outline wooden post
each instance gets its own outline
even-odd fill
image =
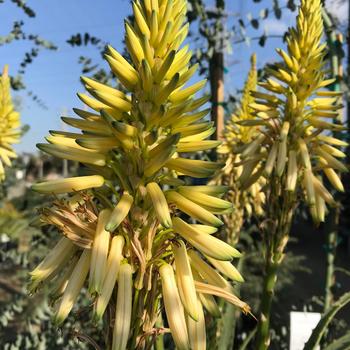
[[[219,140],[222,139],[222,135],[224,128],[224,105],[223,107],[224,99],[224,52],[215,52],[210,60],[209,65],[210,82],[212,99],[212,106],[211,119],[214,123],[216,130],[215,138]]]

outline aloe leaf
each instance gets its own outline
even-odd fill
[[[333,319],[339,310],[341,309],[350,302],[350,292],[346,293],[335,302],[323,316],[316,327],[313,331],[309,339],[305,345],[304,350],[314,350],[319,344],[330,323]]]
[[[324,350],[342,350],[349,349],[350,347],[350,331],[343,336],[339,338],[324,348]]]

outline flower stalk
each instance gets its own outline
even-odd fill
[[[321,0],[301,0],[296,26],[290,29],[287,39],[287,52],[277,49],[282,61],[266,68],[267,78],[258,84],[266,91],[255,91],[251,93],[255,100],[250,106],[256,119],[246,122],[248,129],[254,125],[258,127],[258,135],[238,151],[243,167],[240,179],[242,189],[263,177],[267,179],[266,191],[266,218],[262,226],[266,261],[261,308],[256,341],[256,350],[266,350],[270,343],[269,331],[271,306],[279,268],[284,256],[284,251],[288,241],[295,208],[301,200],[307,203],[313,221],[317,224],[324,221],[328,206],[333,207],[336,203],[332,195],[323,183],[323,176],[327,178],[333,187],[339,190],[341,181],[337,173],[347,171],[341,160],[345,155],[338,147],[344,143],[328,134],[345,130],[343,126],[333,122],[338,116],[342,106],[339,100],[341,93],[324,89],[335,81],[327,78],[324,68],[326,53],[326,44],[322,43],[323,29]]]

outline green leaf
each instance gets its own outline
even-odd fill
[[[339,338],[324,348],[324,350],[342,350],[349,349],[350,347],[350,331],[343,336]]]
[[[287,8],[288,8],[293,12],[295,11],[297,7],[294,1],[295,0],[288,0],[287,4]]]
[[[333,319],[337,313],[341,309],[350,302],[350,292],[346,293],[335,302],[322,317],[315,329],[313,331],[309,339],[305,345],[304,350],[314,350],[319,344],[330,323]]]
[[[254,29],[258,29],[259,27],[259,21],[256,19],[252,19],[251,22],[252,26]]]
[[[258,42],[261,47],[264,47],[267,39],[267,36],[265,32],[261,37],[260,37]]]
[[[282,15],[282,11],[279,3],[279,0],[273,0],[273,9],[275,16],[277,19],[281,19]]]

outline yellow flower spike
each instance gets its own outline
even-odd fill
[[[167,201],[162,190],[157,183],[154,182],[152,183],[147,184],[146,188],[148,193],[149,194],[153,204],[154,209],[159,220],[162,226],[163,226],[167,228],[171,227],[172,225],[170,214]]]
[[[194,282],[190,265],[185,244],[182,240],[178,241],[179,246],[175,245],[177,244],[172,245],[172,250],[174,254],[175,259],[176,271],[176,278],[180,296],[183,305],[188,315],[195,321],[199,321],[199,311],[197,296],[194,284]]]
[[[119,226],[126,217],[128,214],[133,203],[133,198],[129,193],[125,192],[124,192],[120,200],[114,209],[110,216],[105,228],[107,231],[112,232]]]
[[[19,113],[14,110],[14,106],[12,101],[10,89],[10,79],[8,75],[8,66],[6,65],[0,78],[0,183],[5,179],[5,172],[4,165],[11,166],[11,158],[15,158],[17,157],[16,153],[12,150],[12,144],[19,143],[21,134],[20,130],[18,128],[21,126]]]
[[[79,260],[72,273],[67,286],[64,293],[61,301],[58,307],[58,309],[54,317],[54,324],[58,325],[62,324],[72,309],[77,298],[80,292],[88,273],[89,269],[91,252],[88,250],[84,250]]]
[[[342,190],[342,186],[334,176],[334,171],[346,172],[347,168],[338,158],[344,157],[344,153],[338,148],[347,146],[344,142],[326,134],[331,131],[342,131],[345,127],[332,122],[332,119],[337,118],[342,107],[340,99],[341,93],[322,90],[334,82],[334,79],[326,79],[327,73],[325,69],[326,44],[321,42],[323,30],[322,15],[322,6],[320,0],[301,0],[301,4],[296,27],[291,29],[287,41],[287,50],[276,49],[283,62],[268,68],[266,81],[259,84],[265,91],[251,93],[255,100],[249,105],[254,111],[256,120],[264,122],[270,117],[270,122],[266,124],[261,123],[257,134],[265,138],[258,150],[245,156],[249,148],[255,149],[255,143],[248,139],[246,149],[237,151],[238,155],[252,161],[260,154],[259,166],[264,168],[264,177],[279,176],[283,182],[282,186],[291,192],[301,192],[310,206],[314,206],[316,202],[312,180],[308,176],[313,175],[318,178],[323,172],[334,180],[329,183],[338,190]],[[253,180],[260,181],[259,172]],[[246,126],[247,131],[255,128]],[[312,216],[316,218],[314,207]],[[323,166],[318,166],[321,160]],[[299,177],[295,174],[305,174]],[[287,167],[287,176],[283,176],[286,172]]]
[[[32,190],[40,193],[49,194],[59,194],[73,192],[90,189],[91,188],[97,188],[103,186],[104,182],[104,177],[97,175],[93,175],[91,176],[87,176],[77,177],[55,180],[47,181],[39,183],[32,185]]]
[[[110,250],[108,255],[107,268],[103,284],[101,293],[98,297],[95,306],[94,312],[94,316],[95,320],[100,320],[104,313],[110,299],[117,280],[121,262],[123,258],[122,252],[125,243],[125,239],[120,234],[112,238]]]
[[[111,210],[107,209],[101,211],[98,218],[97,226],[95,236],[93,241],[91,257],[90,275],[89,284],[89,292],[92,294],[96,293],[101,294],[102,285],[104,280],[107,269],[107,257],[109,248],[110,238],[110,233],[105,230],[105,226],[109,220],[111,214]]]
[[[112,350],[124,350],[126,349],[130,331],[131,320],[132,306],[132,269],[130,264],[122,264],[119,269],[118,288],[115,322],[114,326]]]
[[[261,124],[261,120],[256,118],[255,111],[252,107],[254,104],[254,97],[261,98],[267,96],[273,103],[276,99],[267,94],[263,95],[259,92],[256,92],[257,84],[256,56],[252,54],[251,61],[251,67],[244,88],[240,105],[228,121],[223,133],[223,145],[219,148],[222,152],[221,159],[226,161],[226,166],[222,172],[218,172],[213,181],[212,184],[228,185],[229,191],[224,198],[233,204],[234,210],[224,216],[224,221],[227,226],[226,230],[230,243],[237,242],[245,213],[250,217],[252,205],[256,213],[263,213],[262,207],[263,201],[259,199],[263,181],[258,182],[254,192],[250,182],[264,169],[259,167],[259,159],[252,161],[250,159],[260,152],[261,145],[265,142],[265,135],[259,135],[259,128]],[[277,156],[277,151],[275,151],[275,158],[270,162],[274,164]],[[243,152],[239,155],[236,154],[239,148]],[[268,111],[270,107],[266,108],[263,109]],[[241,163],[241,165],[235,165]]]
[[[44,194],[66,194],[56,199],[53,205],[42,209],[42,221],[58,228],[75,248],[76,258],[90,252],[89,279],[86,283],[92,293],[87,295],[86,305],[94,305],[93,320],[100,320],[108,308],[108,317],[116,320],[112,344],[107,344],[108,348],[119,349],[143,347],[145,341],[154,341],[150,334],[159,334],[155,322],[161,310],[165,307],[169,319],[180,312],[182,316],[169,322],[177,348],[190,349],[183,306],[192,317],[196,317],[194,288],[178,270],[189,270],[189,266],[175,256],[187,255],[187,250],[198,250],[207,256],[220,260],[230,260],[241,255],[234,247],[212,236],[224,222],[219,216],[232,211],[232,204],[223,200],[229,186],[185,186],[196,178],[207,178],[219,172],[225,162],[199,160],[195,152],[213,149],[219,145],[218,141],[208,139],[216,130],[206,118],[210,110],[204,105],[211,99],[209,95],[195,97],[205,85],[205,81],[189,83],[199,65],[191,65],[192,53],[188,45],[183,44],[189,29],[186,0],[135,0],[132,5],[135,20],[125,23],[125,41],[128,54],[126,59],[109,45],[106,51],[105,58],[118,81],[110,85],[103,84],[90,78],[81,78],[87,92],[77,95],[86,107],[73,110],[76,117],[62,117],[63,122],[74,128],[73,132],[51,130],[45,145],[39,145],[40,149],[57,157],[80,162],[89,175],[33,185],[33,189]],[[78,289],[70,288],[75,269],[69,274],[61,263],[58,270],[49,271],[47,279],[56,287],[60,294],[64,291],[75,297]],[[212,295],[199,293],[199,298],[213,314],[219,315],[220,311]],[[73,304],[65,297],[65,305],[60,311],[63,316]],[[176,217],[181,211],[189,216],[188,223]],[[202,338],[205,334],[203,321],[197,326]],[[3,151],[5,162],[10,162],[11,151]],[[185,242],[172,250],[168,243],[174,244],[181,239]],[[74,269],[81,264],[70,257],[67,261],[74,263]],[[172,268],[176,259],[176,281]],[[32,289],[41,283],[32,280]],[[114,87],[123,84],[123,92]],[[167,269],[171,269],[170,281]],[[176,288],[177,281],[181,296]],[[7,137],[17,137],[13,133]]]
[[[197,300],[198,316],[198,320],[196,321],[192,318],[190,316],[186,315],[187,326],[188,330],[190,345],[191,349],[194,350],[205,350],[207,349],[206,344],[206,328],[205,319],[204,315],[203,308],[199,300]]]
[[[172,267],[168,264],[165,264],[160,267],[159,271],[161,279],[162,285],[163,299],[168,322],[169,324],[170,330],[176,346],[180,350],[189,350],[189,341],[185,318],[183,307],[180,298],[178,290],[176,285],[174,272]]]

